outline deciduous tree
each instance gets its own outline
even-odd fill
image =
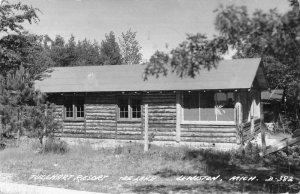
[[[132,32],[130,28],[126,33],[122,33],[121,37],[119,38],[119,42],[122,58],[122,63],[127,64],[138,64],[141,62],[142,58],[142,54],[140,53],[141,47],[136,39],[136,32]]]

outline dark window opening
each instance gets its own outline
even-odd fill
[[[120,100],[119,98],[119,106],[120,118],[129,118],[129,99],[125,98],[121,98]]]
[[[85,113],[84,110],[84,99],[83,97],[73,96],[69,96],[65,98],[65,104],[64,102],[65,110],[65,118],[73,119],[80,118],[84,118]]]
[[[140,119],[141,117],[141,100],[137,98],[129,97],[120,97],[118,101],[119,113],[118,111],[119,117],[119,119],[131,120],[132,119]]]

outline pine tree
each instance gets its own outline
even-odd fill
[[[107,35],[106,33],[105,38],[106,38],[105,40],[101,42],[100,53],[101,51],[102,63],[105,65],[117,65],[122,63],[122,57],[120,53],[120,49],[118,43],[116,42],[114,33],[112,31]]]

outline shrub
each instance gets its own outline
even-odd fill
[[[42,148],[42,153],[50,153],[63,154],[69,151],[69,150],[68,146],[66,142],[62,140],[53,138],[48,138],[45,143],[43,147]]]
[[[230,155],[230,164],[234,165],[243,164],[258,164],[260,161],[261,163],[260,151],[261,153],[261,148],[256,144],[254,144],[250,142],[248,142],[246,146],[235,151],[232,151]]]

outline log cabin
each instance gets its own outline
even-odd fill
[[[63,127],[56,135],[69,141],[84,140],[104,145],[113,143],[150,141],[155,144],[186,145],[205,147],[233,148],[260,132],[260,125],[262,112],[261,99],[261,90],[268,88],[261,59],[257,58],[245,59],[223,60],[218,63],[217,67],[209,70],[203,69],[195,78],[187,77],[182,78],[170,72],[167,76],[151,77],[146,80],[143,79],[144,65],[85,66],[67,67],[55,67],[48,78],[35,83],[35,88],[46,93],[49,101],[56,104],[57,119],[62,123]]]

